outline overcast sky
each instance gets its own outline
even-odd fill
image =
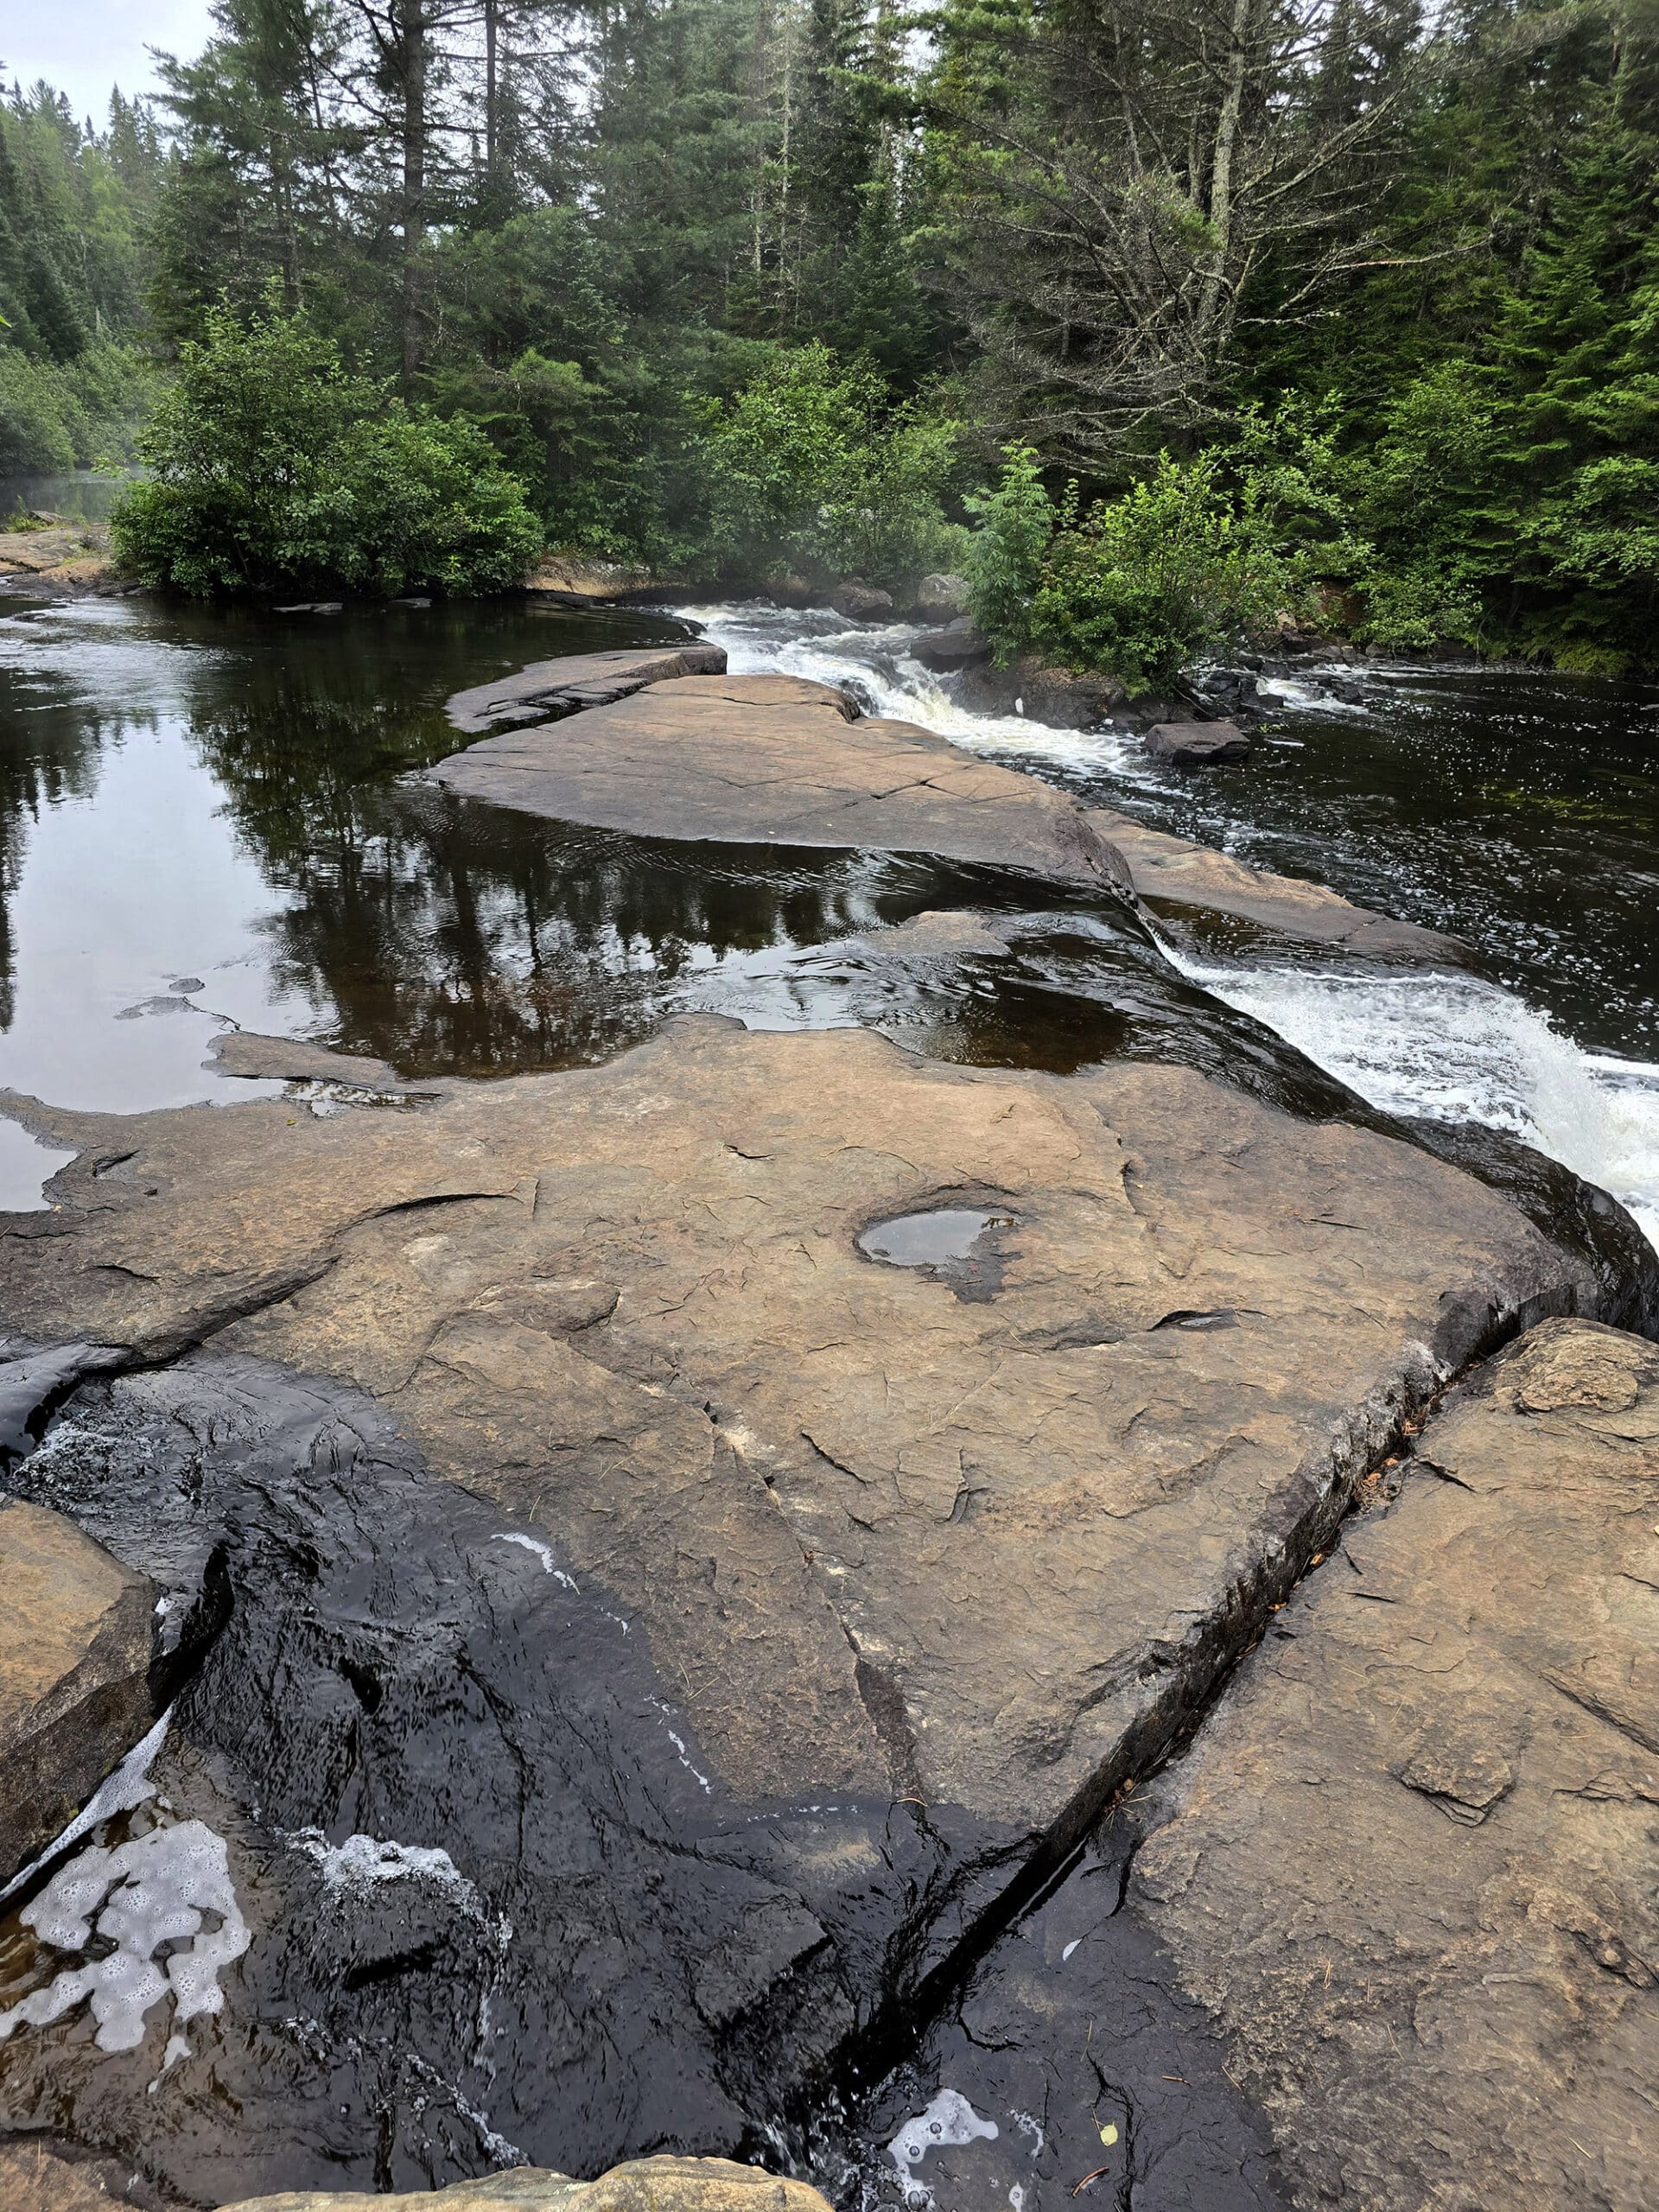
[[[208,0],[6,0],[0,7],[0,65],[7,86],[19,78],[27,86],[41,77],[68,94],[79,117],[90,113],[100,127],[105,119],[110,90],[117,84],[124,94],[154,91],[156,83],[149,46],[189,57],[200,50],[209,32]]]

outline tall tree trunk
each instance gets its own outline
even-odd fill
[[[498,92],[498,17],[499,0],[483,0],[486,68],[485,108],[485,155],[486,185],[493,190],[496,178],[499,156]]]
[[[1254,0],[1234,0],[1222,96],[1217,115],[1211,169],[1208,214],[1214,240],[1211,265],[1202,281],[1198,329],[1206,353],[1213,353],[1230,256],[1233,206],[1234,162],[1248,74]]]
[[[429,24],[425,0],[404,0],[401,10],[403,38],[402,220],[403,233],[402,333],[403,382],[407,391],[419,374],[423,355],[421,288],[426,219],[427,113],[426,109]]]

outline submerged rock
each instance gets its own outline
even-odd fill
[[[79,1532],[69,1520],[37,1504],[12,1499],[0,1503],[0,1882],[52,1840],[146,1726],[150,1719],[149,1672],[155,1650],[156,1589]]]
[[[44,2134],[29,2133],[0,2138],[0,2202],[7,2212],[111,2212],[111,2208],[124,2208],[126,2212],[187,2212],[180,2200],[156,2187],[130,2162]]]
[[[727,658],[722,648],[698,644],[658,648],[618,649],[531,664],[515,673],[455,694],[448,702],[448,715],[454,728],[470,735],[533,721],[548,721],[601,703],[616,700],[667,677],[724,671]]]
[[[1460,1387],[1424,1430],[1395,1502],[1350,1524],[1331,1559],[1285,1608],[1224,1706],[1161,1788],[1131,1888],[1191,1989],[1234,2037],[1233,2073],[1263,2106],[1301,2208],[1338,2202],[1361,2212],[1476,2212],[1521,2203],[1548,2212],[1630,2212],[1659,2204],[1651,2089],[1659,2055],[1659,1346],[1580,1321],[1541,1325]]]
[[[545,2170],[521,2168],[453,2185],[435,2194],[397,2195],[302,2191],[264,2196],[226,2208],[224,2212],[494,2212],[504,2204],[523,2212],[830,2212],[823,2196],[804,2182],[722,2159],[661,2156],[627,2162],[588,2183]]]

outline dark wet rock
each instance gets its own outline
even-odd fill
[[[577,723],[493,736],[435,765],[429,775],[448,790],[557,819],[668,837],[920,852],[1017,868],[1107,887],[1123,882],[1124,872],[1091,829],[1082,804],[1042,783],[965,753],[937,734],[906,722],[862,716],[841,690],[789,676],[682,676],[584,713]]]
[[[1090,1844],[1065,1877],[997,1941],[940,1980],[914,2045],[884,2075],[879,2038],[861,2052],[867,2071],[849,2083],[842,2104],[817,2113],[803,2133],[804,2162],[841,2204],[900,2208],[907,2183],[944,2205],[1018,2208],[1018,2212],[1065,2212],[1077,2202],[1145,2212],[1282,2212],[1286,2202],[1266,2126],[1228,2076],[1229,2044],[1203,2006],[1173,1991],[1174,1973],[1137,1911],[1122,1909],[1132,1833],[1119,1821],[1102,1845]]]
[[[1232,764],[1249,759],[1254,748],[1251,739],[1233,721],[1218,720],[1211,721],[1179,721],[1157,723],[1146,732],[1142,741],[1148,756],[1166,765],[1186,767]]]
[[[723,649],[708,645],[691,644],[660,648],[620,649],[531,664],[518,672],[455,694],[446,703],[452,726],[469,734],[520,725],[531,709],[538,721],[549,721],[588,707],[623,697],[646,686],[674,677],[723,671],[727,661]]]
[[[494,2212],[504,2204],[523,2212],[830,2212],[825,2200],[808,2183],[722,2159],[660,2157],[631,2161],[586,2183],[549,2171],[522,2168],[452,2186],[436,2193],[392,2196],[322,2191],[279,2194],[226,2208],[226,2212]]]
[[[1496,2205],[1619,2212],[1659,2204],[1652,2146],[1652,2083],[1659,2054],[1659,1347],[1584,1322],[1549,1321],[1529,1334],[1455,1391],[1421,1435],[1395,1502],[1350,1524],[1332,1556],[1285,1607],[1220,1711],[1160,1786],[1131,1885],[1185,1984],[1234,2039],[1233,2073],[1264,2107],[1300,2206],[1352,2205],[1359,2212],[1484,2212]]]
[[[891,615],[894,607],[893,597],[887,591],[857,580],[852,580],[838,586],[830,595],[829,603],[832,608],[849,620],[859,621],[875,621]]]
[[[340,1053],[305,1039],[270,1037],[234,1030],[213,1039],[208,1065],[219,1074],[233,1077],[334,1084],[379,1092],[397,1090],[407,1087],[389,1064],[369,1058]]]
[[[910,649],[912,657],[928,668],[939,671],[957,670],[989,661],[992,647],[965,616],[950,621],[941,630],[917,639]]]
[[[964,614],[969,602],[969,587],[965,577],[955,573],[938,572],[924,576],[916,588],[911,605],[913,612],[924,620],[950,622]]]
[[[1097,809],[1090,818],[1128,866],[1136,895],[1159,912],[1170,907],[1203,909],[1242,919],[1281,934],[1336,945],[1361,955],[1461,964],[1470,957],[1468,948],[1439,932],[1356,906],[1325,886],[1262,870],[1211,848],[1156,830],[1119,811]]]
[[[91,1173],[113,1127],[93,1117],[53,1117],[90,1155],[63,1173],[54,1234],[7,1243],[4,1304],[37,1339],[78,1325],[156,1357],[207,1336],[384,1396],[429,1459],[529,1518],[649,1619],[652,1648],[728,1785],[741,1791],[892,1787],[1041,1830],[1078,1818],[1211,1678],[1264,1585],[1293,1574],[1402,1414],[1510,1319],[1592,1304],[1596,1276],[1473,1180],[1370,1131],[1300,1123],[1179,1069],[1121,1065],[1066,1079],[942,1068],[854,1033],[758,1036],[708,1020],[681,1022],[610,1066],[446,1094],[419,1116],[292,1117],[279,1101],[124,1119],[121,1166]],[[975,1303],[913,1271],[870,1265],[855,1241],[873,1223],[944,1205],[1011,1212],[996,1295]],[[1160,1328],[1173,1313],[1229,1311],[1236,1328]]]
[[[271,612],[280,614],[335,614],[344,611],[344,603],[338,601],[320,601],[307,602],[298,602],[272,607]]]
[[[1128,703],[1127,690],[1117,678],[1103,673],[1084,675],[1027,658],[1017,658],[1006,668],[995,668],[988,662],[964,670],[960,698],[970,709],[997,713],[1019,712],[1033,720],[1057,728],[1088,728],[1121,712]]]
[[[3,1880],[51,1840],[150,1721],[149,1673],[155,1651],[156,1590],[145,1578],[127,1569],[59,1514],[15,1498],[0,1503],[0,1876]]]

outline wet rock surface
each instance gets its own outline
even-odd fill
[[[727,656],[721,648],[696,643],[660,648],[623,648],[531,664],[517,672],[454,694],[447,703],[453,727],[468,734],[554,720],[601,703],[615,701],[665,678],[723,671]]]
[[[149,1722],[149,1671],[155,1653],[156,1590],[56,1513],[17,1499],[0,1500],[0,1883],[52,1839]]]
[[[1222,720],[1203,722],[1189,721],[1156,723],[1146,731],[1142,741],[1146,752],[1154,760],[1173,766],[1191,767],[1235,763],[1249,759],[1255,748],[1251,738],[1234,721]]]
[[[844,692],[787,675],[681,676],[584,713],[577,722],[493,736],[436,765],[428,773],[447,790],[559,819],[648,836],[921,852],[1110,887],[1122,873],[1077,801],[1031,779],[976,759],[919,726],[859,715]]]
[[[1233,2070],[1265,2110],[1300,2205],[1482,2212],[1499,2204],[1627,2211],[1659,2203],[1652,2153],[1659,1958],[1654,1806],[1659,1802],[1659,1351],[1650,1341],[1560,1320],[1535,1329],[1456,1390],[1421,1434],[1395,1502],[1350,1524],[1333,1557],[1281,1613],[1223,1707],[1161,1787],[1130,1890],[1192,1991],[1234,2039]]]
[[[113,2208],[126,2208],[126,2212],[187,2212],[180,2200],[155,2188],[127,2162],[46,2135],[0,2136],[0,2201],[9,2212],[113,2212]]]

